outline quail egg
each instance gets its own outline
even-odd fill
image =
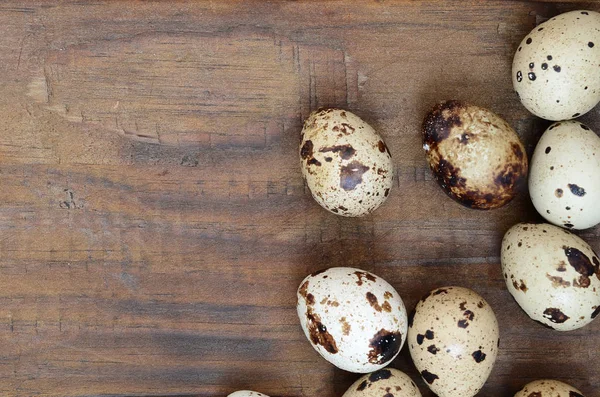
[[[575,118],[588,112],[600,101],[600,13],[584,10],[578,10],[561,14],[543,23],[530,32],[523,40],[517,50],[513,60],[512,73],[513,86],[522,103],[531,113],[548,120],[565,120]]]
[[[483,386],[491,372],[498,353],[499,341],[499,329],[495,315],[489,304],[479,295],[473,291],[462,287],[443,287],[432,291],[418,302],[409,324],[407,341],[412,359],[421,376],[432,391],[441,397],[468,397],[475,396]]]
[[[503,206],[514,198],[520,186],[525,184],[528,166],[524,148],[518,136],[508,123],[495,114],[486,109],[456,101],[446,101],[435,106],[426,117],[423,123],[423,142],[429,165],[442,189],[452,198],[466,207],[478,209],[491,209]]]
[[[337,267],[314,273],[305,278],[299,287],[297,295],[298,301],[297,310],[302,328],[306,336],[313,346],[327,361],[344,370],[359,373],[368,373],[385,367],[397,356],[406,338],[407,324],[407,316],[405,307],[399,294],[391,285],[381,278],[367,271],[344,267]]]
[[[300,148],[302,172],[312,196],[322,207],[335,214],[350,217],[357,217],[371,213],[385,201],[393,184],[393,165],[389,149],[379,134],[369,125],[356,115],[348,111],[339,109],[324,109],[312,113],[304,123]]]
[[[554,124],[545,131],[536,147],[532,158],[529,182],[529,190],[532,201],[537,211],[547,220],[556,225],[571,229],[584,229],[592,227],[600,222],[600,137],[586,125],[576,121],[563,121]]]
[[[519,223],[508,230],[503,238],[501,252],[501,259],[503,274],[509,291],[524,311],[533,319],[556,330],[567,331],[583,327],[592,321],[600,312],[600,261],[597,255],[587,243],[577,236],[564,229],[548,224]]]

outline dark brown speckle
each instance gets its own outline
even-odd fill
[[[423,378],[429,385],[433,384],[436,379],[439,379],[439,376],[430,372],[426,370],[425,370],[421,372],[422,379]]]
[[[308,331],[309,329],[310,338],[311,342],[315,345],[320,345],[327,351],[332,354],[336,354],[338,350],[335,340],[331,334],[327,331],[327,327],[322,323],[320,317],[312,311],[312,310],[309,306],[307,313],[306,312]]]
[[[370,168],[356,161],[353,161],[347,165],[341,167],[340,176],[340,187],[347,191],[354,190],[358,185],[362,183],[362,178],[363,174],[369,170]]]
[[[326,153],[326,152],[339,153],[340,157],[345,160],[349,159],[355,155],[356,151],[351,145],[336,145],[329,147],[325,147],[319,150],[319,152]]]
[[[402,341],[402,335],[398,332],[391,332],[381,328],[370,341],[369,362],[376,364],[382,364],[387,362],[393,358],[397,354],[400,349]]]
[[[576,184],[568,184],[568,186],[572,194],[577,196],[582,197],[586,194],[586,192],[584,188],[580,187]]]
[[[548,308],[543,312],[543,316],[547,319],[554,323],[560,324],[566,322],[570,317],[563,313],[560,309],[556,308]]]
[[[485,360],[486,356],[487,355],[480,350],[476,350],[478,351],[473,352],[472,356],[477,363],[480,363]]]
[[[370,374],[369,378],[368,378],[370,382],[376,382],[380,380],[382,380],[389,379],[392,375],[391,371],[387,369],[381,369]]]

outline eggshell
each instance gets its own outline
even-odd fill
[[[501,207],[513,199],[521,185],[525,184],[528,165],[524,148],[516,133],[503,119],[486,109],[456,101],[447,101],[436,105],[423,121],[423,142],[429,165],[442,189],[452,198],[466,207],[478,209],[491,209]]]
[[[314,273],[305,278],[297,291],[298,303],[297,308],[300,322],[306,336],[314,347],[325,359],[339,368],[355,373],[367,373],[383,368],[397,356],[405,340],[407,328],[407,317],[405,307],[399,294],[389,283],[374,274],[358,269],[343,267],[337,267]]]
[[[264,394],[252,391],[244,390],[240,391],[237,391],[228,395],[228,397],[270,397]]]
[[[385,368],[372,373],[365,375],[360,378],[346,391],[342,397],[421,397],[421,393],[415,383],[407,375],[400,371],[392,368]]]
[[[584,397],[580,391],[565,383],[555,380],[544,379],[546,380],[539,380],[528,383],[523,389],[516,393],[514,397]]]
[[[600,137],[584,124],[576,121],[564,121],[553,124],[545,131],[536,147],[532,158],[529,182],[529,190],[532,201],[538,212],[547,220],[556,225],[572,229],[584,229],[592,227],[600,222]]]
[[[600,262],[598,256],[586,242],[568,231],[549,224],[519,223],[508,230],[502,241],[501,258],[503,274],[509,291],[524,311],[533,319],[547,326],[560,331],[566,331],[580,328],[591,322],[600,313]]]
[[[600,100],[600,14],[592,11],[578,10],[559,15],[538,26],[525,37],[518,48],[513,60],[512,72],[513,86],[524,106],[535,115],[548,120],[564,120],[577,117],[590,111]]]
[[[476,395],[487,380],[497,356],[499,344],[499,332],[497,320],[489,304],[479,295],[473,291],[462,287],[443,287],[432,291],[418,302],[412,320],[409,320],[408,345],[413,362],[430,389],[440,397],[470,397]]]
[[[393,165],[390,152],[383,140],[370,125],[349,111],[338,109],[326,109],[311,113],[304,125],[300,149],[302,172],[312,196],[322,207],[335,214],[351,217],[363,216],[370,213],[380,206],[387,198],[393,183]]]

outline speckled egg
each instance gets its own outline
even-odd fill
[[[313,197],[322,207],[335,214],[350,217],[362,216],[370,213],[380,206],[387,198],[393,183],[393,165],[390,152],[383,140],[370,125],[349,111],[338,109],[324,109],[312,113],[304,123],[300,148],[302,174]]]
[[[513,199],[521,185],[525,183],[528,165],[524,148],[518,136],[508,123],[495,114],[486,109],[456,101],[447,101],[437,105],[428,114],[423,123],[423,140],[428,162],[439,184],[450,197],[466,207],[477,209],[491,209],[501,207]]]
[[[372,373],[365,375],[360,378],[346,391],[342,397],[421,397],[421,393],[415,383],[404,373],[398,370],[391,368],[385,368]]]
[[[592,227],[600,222],[600,137],[584,124],[576,121],[562,121],[554,124],[547,129],[537,145],[532,158],[529,182],[529,190],[532,201],[538,212],[547,220],[553,224],[571,229],[584,229]]]
[[[401,297],[391,285],[381,278],[371,273],[354,268],[338,267],[314,273],[305,278],[298,289],[298,302],[297,309],[302,329],[313,346],[327,361],[344,370],[359,373],[367,373],[383,368],[396,357],[404,343],[407,327],[407,313]]]
[[[488,378],[497,356],[499,344],[499,328],[494,312],[486,301],[474,291],[460,287],[443,287],[432,291],[418,302],[413,317],[410,321],[407,341],[413,362],[430,389],[440,397],[470,397],[476,395]]]
[[[578,10],[559,15],[538,26],[525,37],[518,48],[513,61],[512,72],[513,86],[524,106],[535,115],[548,120],[564,120],[575,118],[588,112],[600,101],[600,14],[596,12]]]
[[[237,391],[228,395],[228,397],[270,397],[264,394],[252,391],[244,390],[240,391]]]
[[[519,223],[508,230],[502,241],[501,256],[502,269],[508,290],[526,313],[533,319],[549,327],[562,331],[577,329],[591,322],[600,313],[600,261],[597,255],[585,241],[564,229],[548,224]]]
[[[525,387],[514,395],[514,397],[584,397],[580,391],[565,383],[555,380],[544,379],[546,380],[539,380],[528,383]]]

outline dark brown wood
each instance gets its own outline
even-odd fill
[[[0,394],[8,396],[159,395],[223,395],[243,387],[275,396],[339,396],[358,376],[337,370],[319,357],[302,334],[295,312],[295,290],[305,274],[327,266],[355,266],[378,273],[394,285],[410,309],[427,290],[444,285],[462,285],[478,291],[492,304],[501,324],[501,351],[495,368],[481,396],[511,396],[528,381],[543,377],[562,379],[594,397],[600,388],[600,321],[568,334],[553,332],[529,320],[506,291],[498,263],[501,235],[516,222],[538,218],[525,192],[506,208],[489,212],[470,211],[449,200],[433,180],[421,149],[419,127],[426,110],[439,100],[455,98],[490,108],[505,118],[521,135],[530,154],[547,123],[530,116],[512,92],[510,73],[513,50],[537,21],[580,6],[600,11],[598,4],[485,1],[405,1],[347,2],[269,2],[7,1],[0,3],[0,231]],[[319,208],[304,187],[296,154],[301,123],[309,112],[321,106],[341,106],[359,114],[385,137],[397,167],[397,183],[386,205],[364,219],[341,219]],[[418,377],[406,349],[392,365],[411,374],[426,397],[432,395]],[[599,227],[580,233],[596,250],[600,249]],[[598,109],[583,118],[600,132]]]

